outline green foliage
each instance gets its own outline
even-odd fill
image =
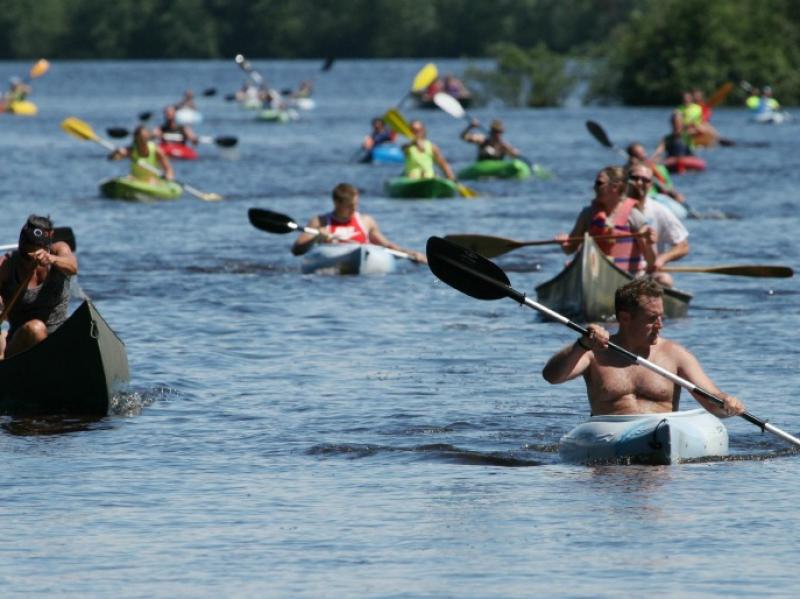
[[[726,81],[740,82],[743,78],[757,85],[770,82],[780,95],[782,102],[796,103],[800,98],[800,76],[795,67],[800,63],[800,15],[793,0],[741,0],[726,2],[698,2],[694,0],[649,0],[642,9],[631,14],[630,20],[615,30],[606,45],[607,59],[596,71],[587,96],[589,100],[619,100],[627,104],[662,105],[678,104],[681,91],[695,87],[703,88],[709,93]],[[740,102],[742,91],[738,91],[729,97],[729,101]]]
[[[530,49],[525,49],[510,43],[500,43],[489,49],[496,62],[496,69],[484,71],[473,66],[466,71],[465,78],[483,100],[496,96],[508,106],[540,107],[561,105],[577,81],[567,70],[566,58],[551,51],[542,43]]]

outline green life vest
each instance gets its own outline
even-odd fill
[[[405,153],[405,164],[404,175],[410,178],[421,179],[435,178],[433,144],[428,140],[424,140],[424,148],[421,152],[416,144],[412,143],[407,149]]]
[[[702,117],[703,113],[702,108],[698,103],[692,103],[687,105],[685,104],[680,106],[678,110],[682,116],[684,125],[690,125],[702,122]]]
[[[140,161],[145,163],[159,170],[159,166],[157,160],[157,148],[155,142],[147,141],[148,152],[147,156],[141,156],[135,143],[132,147],[130,154],[131,162],[131,175],[137,178],[149,180],[158,175],[139,165]]]

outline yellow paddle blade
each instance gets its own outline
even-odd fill
[[[30,79],[34,79],[39,77],[45,74],[49,70],[50,64],[46,59],[41,59],[34,64],[29,73]]]
[[[707,105],[712,108],[716,107],[718,105],[724,101],[727,96],[732,90],[735,85],[731,82],[726,82],[719,87],[711,96],[707,101]]]
[[[438,74],[437,67],[432,63],[428,63],[418,72],[413,81],[411,89],[412,92],[418,92],[423,90],[429,86],[436,78]]]
[[[410,139],[414,139],[414,135],[410,128],[410,126],[398,109],[392,108],[385,113],[384,118],[385,123],[393,130]]]
[[[68,117],[60,124],[63,130],[72,135],[81,139],[92,141],[99,141],[98,137],[89,124],[75,117]]]
[[[460,195],[465,198],[476,198],[479,194],[474,190],[461,183],[456,183],[457,189]]]

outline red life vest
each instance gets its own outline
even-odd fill
[[[367,230],[362,221],[358,212],[355,212],[348,221],[344,222],[336,220],[332,211],[326,218],[327,224],[330,234],[353,243],[367,244],[369,241]]]
[[[629,216],[637,204],[637,200],[628,197],[620,203],[613,214],[613,222],[597,203],[593,201],[588,232],[590,236],[631,233],[631,228],[628,223]],[[646,264],[642,255],[636,238],[631,237],[617,239],[595,240],[603,253],[610,257],[615,265],[624,270],[634,274],[645,268]]]

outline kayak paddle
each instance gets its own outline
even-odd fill
[[[472,119],[471,115],[467,112],[459,101],[451,95],[443,92],[439,92],[434,95],[433,102],[443,111],[453,117],[459,119],[465,118],[471,121]],[[552,173],[546,168],[538,164],[533,163],[526,157],[522,155],[518,155],[517,157],[528,165],[536,177],[542,179],[548,179],[552,177]]]
[[[588,120],[590,121],[586,121],[586,126],[591,135],[602,145],[617,152],[621,156],[628,158],[628,154],[621,148],[613,144],[605,131],[601,125],[594,121]]]
[[[392,107],[384,116],[384,121],[394,130],[411,140],[414,140],[414,134],[408,123],[398,109]],[[462,197],[469,198],[475,198],[479,195],[476,191],[457,181],[456,182],[457,190]]]
[[[438,76],[438,70],[434,63],[428,63],[419,70],[413,79],[411,87],[396,105],[400,109],[410,95],[424,91]]]
[[[509,279],[502,269],[487,259],[467,249],[437,237],[430,237],[426,249],[430,269],[436,277],[462,293],[481,300],[495,300],[507,297],[538,311],[551,319],[564,325],[582,335],[588,334],[588,330],[555,311],[529,298],[526,294],[511,287]],[[634,363],[642,366],[664,377],[688,391],[702,396],[718,406],[724,406],[723,400],[706,390],[652,362],[627,350],[610,341],[607,348],[624,356]],[[746,412],[739,416],[763,430],[767,431],[800,448],[800,439]]]
[[[723,102],[726,98],[728,94],[732,91],[734,84],[729,81],[719,86],[715,91],[709,98],[706,103],[708,107],[713,108],[717,106]]]
[[[285,234],[297,231],[313,235],[318,235],[322,232],[318,229],[310,227],[301,226],[290,217],[283,214],[264,209],[254,208],[248,209],[248,217],[251,223],[255,228],[272,233],[281,234]],[[407,259],[417,263],[417,261],[411,254],[402,251],[385,248],[387,252],[399,258]]]
[[[554,245],[560,244],[564,241],[583,241],[584,237],[569,237],[563,240],[552,239],[529,241],[518,241],[511,239],[493,236],[477,234],[447,234],[444,239],[457,244],[488,258],[499,256],[522,247],[531,246]],[[615,234],[594,236],[593,239],[613,239],[637,237],[642,235],[638,234]]]
[[[666,272],[685,273],[704,273],[726,275],[754,277],[769,278],[789,278],[793,276],[794,272],[792,268],[784,266],[764,265],[723,265],[719,266],[704,267],[688,266],[672,266],[664,267],[662,270]]]
[[[234,136],[199,136],[198,141],[202,144],[215,144],[221,147],[234,147],[238,142],[238,138]],[[132,133],[127,128],[119,127],[108,127],[105,132],[112,138],[124,138]],[[183,136],[179,134],[164,133],[162,136],[164,140],[182,142]]]

